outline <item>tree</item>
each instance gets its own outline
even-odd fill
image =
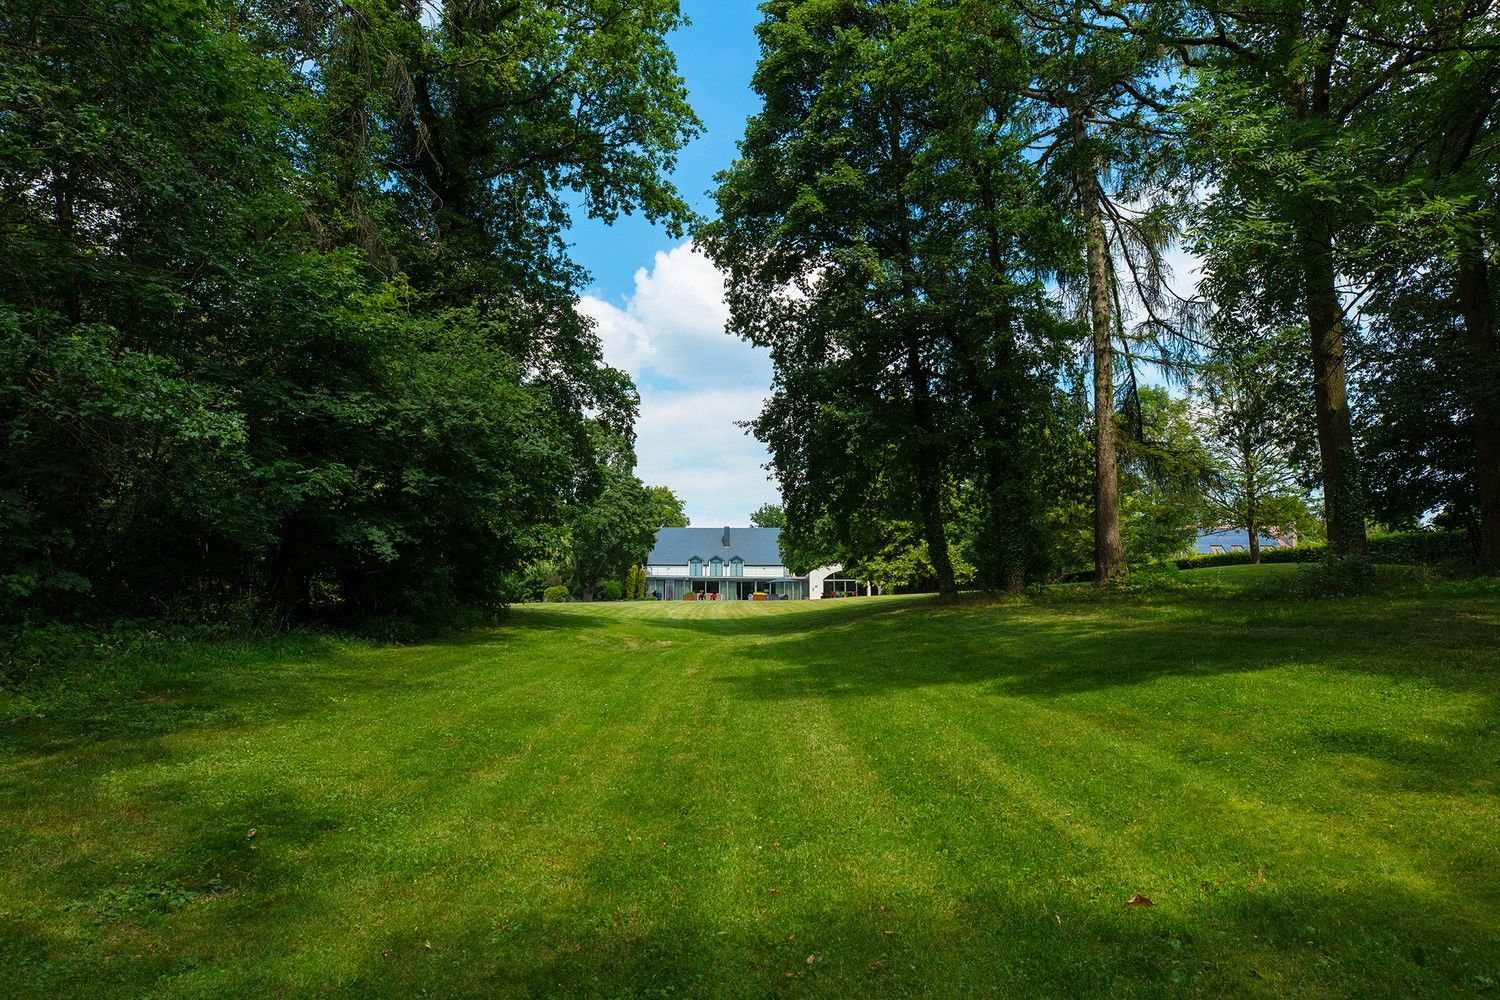
[[[949,534],[958,481],[982,478],[989,538],[987,580],[1015,589],[1036,560],[1035,447],[1026,434],[1028,408],[1047,404],[1054,325],[1044,313],[1045,287],[1035,250],[1051,253],[1054,233],[1028,193],[1025,125],[1013,119],[1018,74],[1010,12],[997,4],[906,1],[859,6],[804,2],[767,3],[760,33],[765,53],[754,80],[765,106],[748,127],[739,162],[719,179],[720,218],[703,232],[703,245],[727,273],[732,331],[772,350],[775,391],[753,428],[771,450],[792,543],[817,529],[852,553],[859,525],[888,519],[918,526],[939,591],[957,586]]]
[[[1201,501],[1211,462],[1190,416],[1188,400],[1172,397],[1164,388],[1141,385],[1133,395],[1130,407],[1117,423],[1116,437],[1120,444],[1122,531],[1133,560],[1138,563],[1154,562],[1180,553],[1190,545],[1201,518]]]
[[[1495,297],[1489,268],[1499,245],[1500,156],[1494,138],[1500,103],[1500,30],[1491,5],[1445,5],[1433,11],[1420,37],[1434,51],[1415,61],[1401,86],[1384,89],[1374,107],[1382,143],[1365,169],[1378,174],[1398,195],[1386,204],[1376,227],[1378,282],[1367,312],[1374,317],[1368,337],[1357,347],[1363,360],[1381,373],[1361,372],[1360,390],[1374,405],[1364,407],[1362,440],[1370,452],[1372,507],[1377,516],[1410,520],[1435,511],[1469,529],[1481,567],[1500,571],[1500,356],[1495,349]],[[1411,511],[1420,494],[1427,494],[1430,506]]]
[[[782,507],[774,504],[766,503],[750,514],[750,522],[752,526],[763,528],[782,528],[785,524],[785,516]]]
[[[1207,283],[1216,302],[1234,301],[1249,295],[1262,300],[1269,314],[1300,310],[1308,332],[1324,503],[1330,549],[1339,554],[1366,550],[1364,483],[1356,451],[1348,396],[1346,354],[1349,314],[1379,277],[1377,228],[1408,185],[1410,162],[1391,161],[1392,109],[1421,107],[1422,80],[1437,80],[1445,62],[1477,52],[1464,36],[1469,27],[1493,20],[1487,5],[1362,4],[1341,0],[1307,4],[1281,0],[1258,0],[1252,3],[1200,4],[1198,37],[1180,40],[1201,81],[1188,114],[1191,134],[1214,192],[1204,205],[1201,248],[1208,262]],[[1443,131],[1440,121],[1428,116],[1417,128],[1427,136]]]
[[[1210,525],[1246,529],[1251,563],[1260,562],[1260,533],[1267,525],[1285,532],[1305,521],[1309,498],[1301,484],[1306,477],[1297,460],[1297,441],[1303,430],[1301,416],[1310,409],[1304,405],[1306,352],[1302,331],[1294,328],[1269,337],[1231,327],[1221,330],[1202,376],[1199,428],[1213,462],[1204,493]]]
[[[1175,330],[1163,313],[1167,297],[1163,256],[1181,195],[1176,136],[1164,119],[1175,98],[1168,39],[1177,27],[1175,3],[1126,3],[1103,5],[1082,0],[1024,6],[1028,48],[1035,62],[1034,81],[1027,91],[1040,118],[1036,142],[1066,211],[1077,218],[1092,370],[1094,461],[1094,537],[1096,581],[1109,584],[1126,576],[1127,564],[1121,530],[1115,411],[1115,342],[1124,338],[1126,291],[1131,289],[1144,312],[1144,328],[1157,336]]]
[[[571,577],[585,601],[592,601],[602,581],[610,581],[617,585],[629,567],[641,564],[649,554],[658,530],[659,500],[633,475],[634,455],[622,441],[600,425],[593,429],[599,453],[605,456],[597,488],[571,510],[563,542]]]
[[[684,510],[683,503],[668,486],[648,486],[646,489],[659,513],[659,526],[677,528],[690,526],[690,522]]]
[[[566,192],[580,192],[584,210],[604,219],[635,208],[680,229],[690,216],[665,175],[695,125],[664,36],[680,21],[674,2],[580,3],[284,5],[203,0],[57,4],[19,0],[0,9],[0,306],[0,581],[15,608],[210,615],[253,601],[267,615],[437,614],[457,604],[494,604],[508,574],[533,560],[601,476],[592,423],[627,437],[639,401],[626,375],[603,364],[597,337],[572,307],[583,275],[565,254]]]
[[[1472,400],[1471,347],[1467,342],[1455,268],[1442,268],[1397,275],[1372,301],[1369,320],[1356,344],[1356,429],[1361,453],[1367,457],[1370,512],[1376,521],[1397,528],[1415,528],[1429,521],[1465,530],[1473,542],[1476,555],[1484,565],[1483,507],[1474,459],[1483,446],[1475,439],[1482,430]],[[1471,378],[1454,378],[1456,372]]]
[[[638,564],[630,567],[627,572],[623,592],[626,600],[642,600],[646,595],[647,572],[644,566]]]

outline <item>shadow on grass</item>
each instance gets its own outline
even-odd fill
[[[1500,940],[1478,929],[1454,927],[1437,906],[1402,915],[1374,899],[1280,895],[1244,899],[1231,908],[1127,909],[1122,901],[1088,904],[1068,899],[1022,901],[991,893],[955,899],[924,897],[885,907],[874,899],[855,900],[835,911],[809,909],[792,917],[797,933],[766,927],[760,935],[676,927],[619,944],[606,941],[516,972],[528,995],[619,996],[854,996],[1108,996],[1317,994],[1422,995],[1480,987],[1496,972],[1484,962]]]
[[[156,739],[193,728],[210,727],[231,731],[273,720],[290,720],[320,713],[333,701],[419,688],[438,681],[443,673],[463,665],[475,650],[500,641],[491,630],[464,634],[434,644],[396,647],[305,632],[248,641],[199,642],[160,646],[143,655],[104,658],[91,667],[75,667],[58,676],[43,679],[34,689],[45,701],[42,710],[0,724],[0,756],[30,756],[77,752],[86,763],[91,744],[104,767],[141,763],[167,755]],[[399,670],[372,661],[399,656]]]
[[[1151,600],[1128,603],[1087,600],[1026,604],[936,603],[925,606],[876,607],[834,617],[803,615],[812,621],[773,631],[781,638],[736,649],[736,656],[756,668],[722,678],[745,697],[770,699],[862,696],[931,685],[964,684],[988,686],[998,694],[1050,696],[1150,683],[1168,677],[1204,677],[1305,665],[1429,681],[1451,687],[1493,693],[1500,689],[1500,647],[1494,643],[1494,607],[1435,607],[1414,601],[1399,606],[1381,602],[1297,605],[1256,600],[1195,600]],[[672,621],[664,627],[697,630],[699,623]]]
[[[1148,885],[1124,886],[1104,900],[1076,889],[1075,872],[1042,870],[1001,885],[937,860],[942,844],[920,839],[901,847],[938,865],[934,884],[877,895],[838,865],[816,871],[805,894],[725,898],[734,889],[697,870],[623,871],[617,857],[591,857],[573,891],[510,905],[484,899],[482,860],[459,849],[407,874],[425,884],[390,883],[390,922],[351,930],[325,908],[392,862],[378,851],[329,844],[342,822],[340,807],[270,769],[255,786],[222,788],[166,775],[136,789],[131,822],[169,826],[153,850],[80,851],[57,866],[57,884],[90,887],[79,905],[96,908],[102,891],[150,891],[168,883],[225,894],[173,912],[136,914],[82,939],[56,911],[0,915],[0,980],[23,995],[615,996],[1332,995],[1467,995],[1494,988],[1500,931],[1489,880],[1381,878],[1366,868],[1327,894],[1286,887],[1208,887],[1175,897]],[[1003,604],[882,601],[743,617],[635,619],[630,625],[679,635],[764,640],[725,646],[725,685],[739,697],[761,699],[866,697],[932,685],[971,685],[996,694],[1047,698],[1179,678],[1203,678],[1304,664],[1443,684],[1493,697],[1498,679],[1491,606],[1375,603],[1303,608],[1165,598],[1126,604],[1090,600]],[[471,658],[475,648],[510,642],[532,628],[610,627],[620,620],[591,612],[537,610],[511,626],[410,653],[398,670],[374,670],[366,657],[384,650],[321,645],[225,655],[202,677],[173,666],[144,681],[123,704],[101,702],[0,735],[0,751],[37,754],[87,737],[102,745],[65,763],[77,792],[96,770],[169,755],[164,736],[210,719],[234,732],[249,721],[315,714],[332,698],[419,688]],[[1296,736],[1321,752],[1357,754],[1387,764],[1401,781],[1436,783],[1484,764],[1459,758],[1494,748],[1493,725],[1485,738],[1459,728],[1441,746],[1386,729],[1327,728]],[[15,798],[66,795],[55,768],[4,775]],[[407,916],[446,903],[455,918],[442,933]],[[840,860],[879,865],[883,851],[857,841]],[[1125,909],[1122,900],[1137,888],[1157,897],[1156,909]],[[35,850],[50,831],[40,824],[6,850]],[[251,852],[243,829],[253,823],[266,850]],[[78,803],[58,803],[60,823]]]
[[[1369,884],[1331,895],[1264,890],[1179,899],[1160,896],[1155,908],[1126,908],[1123,899],[1084,900],[1062,886],[998,887],[981,893],[873,895],[836,893],[837,907],[824,900],[735,913],[723,925],[705,923],[697,907],[709,901],[688,898],[652,912],[606,896],[587,909],[466,916],[442,931],[403,926],[368,932],[337,958],[337,977],[307,969],[293,982],[274,971],[279,965],[244,961],[199,975],[183,955],[155,958],[152,970],[166,987],[176,974],[194,975],[200,989],[170,989],[173,995],[309,994],[349,997],[507,997],[1078,996],[1372,996],[1477,995],[1494,979],[1495,929],[1454,918],[1440,896],[1401,894],[1396,886]]]
[[[32,885],[33,904],[0,919],[0,996],[156,996],[141,986],[212,963],[221,956],[281,940],[282,921],[298,918],[305,908],[306,857],[320,850],[344,820],[324,803],[289,794],[285,788],[238,789],[210,806],[186,782],[177,787],[161,786],[161,797],[137,804],[149,824],[164,823],[164,830],[144,830],[124,823],[111,833],[135,850],[117,851],[110,842],[95,842],[93,850],[69,854],[47,870],[42,885]],[[211,933],[180,937],[184,922],[211,927]],[[190,809],[181,803],[196,798]]]

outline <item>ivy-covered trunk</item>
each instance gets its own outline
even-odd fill
[[[1308,322],[1314,385],[1315,418],[1321,465],[1328,550],[1335,556],[1368,552],[1362,479],[1359,471],[1348,404],[1343,312],[1338,293],[1333,214],[1334,205],[1314,191],[1298,200],[1295,225],[1299,246],[1305,310]],[[1338,128],[1332,97],[1333,72],[1348,25],[1351,5],[1347,2],[1334,5],[1315,47],[1316,60],[1307,76],[1307,89],[1296,92],[1294,111],[1302,123],[1302,143],[1310,150],[1328,151],[1324,138]]]
[[[1482,247],[1476,247],[1461,259],[1459,274],[1460,295],[1473,366],[1472,387],[1473,408],[1472,423],[1476,454],[1476,488],[1480,517],[1479,540],[1479,563],[1488,572],[1500,571],[1500,366],[1497,362],[1492,297],[1489,281],[1487,260]]]

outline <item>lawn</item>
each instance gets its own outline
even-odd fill
[[[1076,587],[1015,601],[888,598],[823,602],[534,606],[516,608],[507,625],[436,644],[398,647],[298,634],[270,642],[185,645],[104,658],[65,686],[11,691],[0,712],[0,995],[62,997],[535,996],[1500,996],[1500,591],[1493,583],[1411,583],[1373,596],[1296,602],[1276,597],[1290,573],[1236,569],[1183,574],[1190,584],[1101,597]]]

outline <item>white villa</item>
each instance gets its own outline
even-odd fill
[[[658,531],[654,548],[647,559],[647,593],[663,600],[704,599],[757,600],[818,598],[846,594],[867,594],[875,592],[866,582],[840,578],[841,566],[822,567],[804,576],[791,573],[781,560],[778,528],[663,528]]]

